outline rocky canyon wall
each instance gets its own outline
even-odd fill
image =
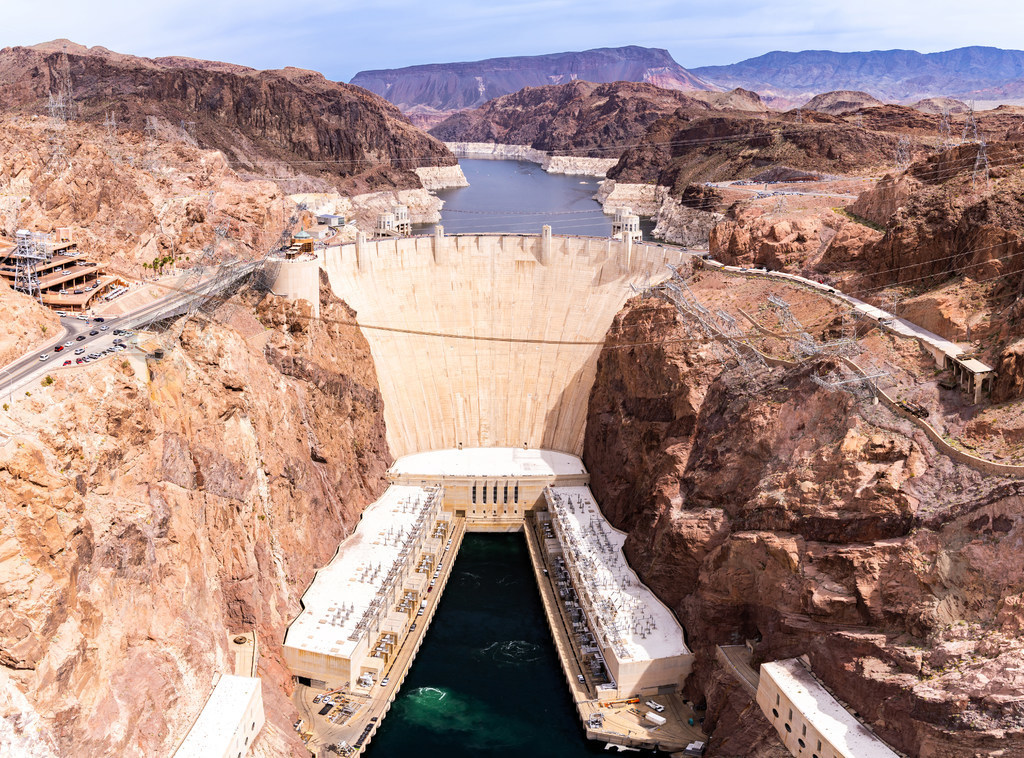
[[[689,694],[707,703],[712,756],[773,756],[771,726],[735,692],[714,656],[715,645],[756,640],[755,662],[807,654],[816,674],[892,746],[916,758],[952,758],[959,755],[995,756],[1024,750],[1024,642],[1024,577],[1014,556],[1024,532],[1024,483],[981,475],[938,454],[911,423],[849,392],[830,392],[811,381],[810,374],[828,368],[813,364],[762,370],[751,380],[737,369],[724,370],[716,350],[683,325],[675,309],[657,300],[632,299],[616,318],[600,357],[589,405],[583,457],[602,508],[615,525],[630,532],[624,549],[640,576],[675,611],[697,656]],[[712,309],[716,292],[702,288],[699,279],[691,285]]]
[[[53,386],[31,388],[4,417],[0,461],[0,568],[6,599],[0,625],[0,742],[17,755],[170,755],[204,704],[215,674],[232,671],[227,634],[254,631],[259,639],[259,672],[268,722],[255,746],[257,756],[306,754],[290,725],[296,718],[288,697],[292,682],[278,651],[285,627],[298,611],[300,594],[382,488],[389,457],[375,369],[366,342],[350,324],[354,313],[322,288],[322,322],[310,323],[308,305],[245,293],[222,305],[210,321],[201,316],[184,327],[179,343],[159,362],[126,353],[70,372],[55,371]]]

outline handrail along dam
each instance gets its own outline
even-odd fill
[[[312,740],[350,755],[365,749],[398,692],[431,621],[465,531],[525,531],[536,576],[565,677],[589,737],[628,745],[684,747],[701,732],[689,726],[680,692],[693,661],[678,620],[631,573],[620,550],[625,537],[604,520],[589,490],[589,476],[581,460],[588,400],[605,334],[635,286],[659,283],[691,255],[678,248],[614,239],[552,235],[547,226],[540,235],[445,235],[439,226],[433,236],[365,242],[327,248],[318,258],[335,294],[352,306],[372,352],[383,397],[389,444],[397,460],[389,472],[390,486],[303,595],[303,610],[285,635],[284,658],[297,679],[296,702],[311,721]],[[302,298],[302,281],[315,298],[315,276],[289,276],[289,294]],[[643,707],[669,709],[665,716],[639,710],[637,696],[662,700]]]

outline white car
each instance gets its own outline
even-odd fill
[[[71,341],[69,341],[64,343],[64,347],[72,347],[74,343]]]
[[[40,361],[44,361],[48,359],[50,357],[49,354],[41,354],[39,358]]]
[[[88,317],[84,315],[80,314],[74,317],[78,320],[88,321]]]

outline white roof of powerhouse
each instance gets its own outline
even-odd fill
[[[587,474],[581,459],[573,455],[547,450],[499,447],[495,448],[483,448],[447,449],[412,454],[403,457],[394,463],[390,470],[392,474],[435,476],[440,475],[463,477],[548,477],[556,475]]]
[[[319,571],[302,598],[304,609],[287,630],[284,645],[331,656],[350,657],[358,641],[349,639],[366,610],[375,598],[391,568],[398,561],[402,549],[401,536],[407,535],[421,514],[427,510],[433,490],[419,487],[391,485],[379,499],[365,510],[355,532],[341,544],[338,553],[330,563]]]
[[[197,758],[201,756],[222,756],[226,754],[235,731],[244,718],[246,709],[255,691],[261,687],[261,679],[223,674],[218,682],[186,738],[175,753],[175,758]]]
[[[767,673],[777,684],[780,690],[812,726],[843,756],[862,758],[898,758],[896,753],[862,724],[837,701],[814,677],[798,658],[765,663],[761,665],[762,674]]]
[[[619,638],[620,646],[613,646],[620,661],[638,661],[677,656],[689,653],[680,624],[672,613],[640,580],[628,564],[621,550],[627,535],[611,526],[601,512],[589,488],[585,486],[551,487],[553,493],[566,507],[558,509],[558,517],[563,528],[568,528],[577,553],[574,558],[569,544],[562,545],[567,560],[575,560],[578,572],[594,602],[608,608],[597,620],[610,639]]]

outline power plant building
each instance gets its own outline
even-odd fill
[[[545,496],[565,567],[569,573],[578,603],[611,681],[599,688],[599,696],[604,699],[677,693],[692,670],[694,656],[686,645],[683,629],[671,611],[642,583],[626,561],[622,548],[627,535],[607,523],[588,486],[546,487]]]
[[[352,691],[369,690],[380,677],[398,642],[416,616],[444,542],[436,536],[439,521],[448,521],[441,509],[443,494],[442,488],[393,485],[365,511],[355,532],[343,542],[333,561],[319,571],[302,598],[303,610],[285,633],[284,658],[293,674],[314,687],[349,687]]]

